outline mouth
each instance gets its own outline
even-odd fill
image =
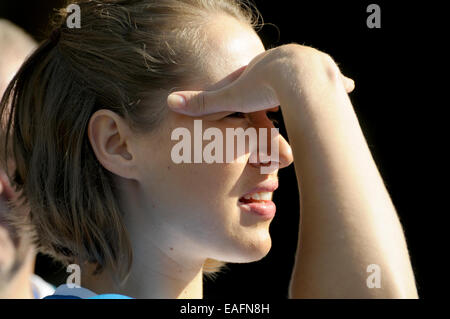
[[[272,199],[273,193],[278,187],[278,180],[269,180],[259,185],[238,199],[238,204],[242,210],[265,219],[272,219],[275,215],[276,210],[276,206]]]
[[[257,192],[259,193],[254,193],[247,195],[244,196],[239,199],[239,201],[244,203],[261,202],[271,201],[273,193],[271,192]]]

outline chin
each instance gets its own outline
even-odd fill
[[[227,262],[236,263],[246,263],[255,262],[260,260],[264,258],[269,252],[271,248],[272,244],[270,235],[267,230],[265,235],[259,234],[250,238],[246,238],[246,240],[239,243],[239,247],[235,247],[232,255]]]

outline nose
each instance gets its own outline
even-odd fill
[[[265,112],[256,112],[261,114],[255,115],[255,118],[258,118],[259,122],[257,127],[267,129],[267,141],[261,141],[258,137],[258,147],[252,152],[255,152],[249,156],[257,160],[255,161],[249,161],[252,166],[257,167],[273,165],[273,161],[278,161],[277,165],[278,169],[284,168],[292,164],[293,160],[293,155],[292,150],[289,144],[283,136],[276,130],[276,134],[270,134],[275,127],[272,122],[272,121],[267,118]],[[274,146],[278,146],[278,158],[273,158],[273,156],[270,156],[270,162],[265,159],[261,158],[262,156],[266,157],[270,154],[273,155],[272,149],[272,143]],[[261,142],[265,143],[265,147],[261,147]],[[262,118],[262,113],[264,114],[264,121]]]
[[[284,168],[292,164],[293,160],[293,155],[292,150],[289,144],[284,137],[280,134],[279,137],[279,161],[280,159],[279,169]]]

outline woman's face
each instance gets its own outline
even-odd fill
[[[246,144],[246,152],[239,159],[235,156],[231,163],[217,163],[207,164],[203,158],[201,163],[193,163],[194,153],[194,120],[202,120],[202,133],[209,128],[218,128],[222,133],[224,146],[227,142],[226,128],[266,128],[270,137],[270,128],[274,127],[265,112],[248,113],[247,117],[216,115],[194,118],[169,111],[168,119],[154,132],[140,139],[137,157],[139,165],[139,184],[142,192],[135,201],[147,208],[146,220],[141,222],[148,227],[148,236],[154,236],[156,241],[169,237],[173,239],[168,246],[202,258],[211,258],[227,262],[249,262],[259,260],[267,254],[271,246],[269,226],[273,217],[260,215],[239,200],[264,182],[269,188],[258,191],[271,193],[276,187],[277,177],[277,168],[269,174],[262,174],[259,163],[249,163],[251,153]],[[233,81],[231,77],[213,85],[240,67],[246,65],[257,55],[265,50],[261,40],[254,31],[233,19],[225,17],[209,29],[209,44],[211,52],[207,77],[211,81],[206,84],[195,84],[182,90],[197,89],[214,89],[224,86]],[[181,140],[171,140],[172,132],[178,128],[185,128],[191,133],[192,151],[192,163],[176,164],[172,157],[172,148]],[[281,135],[278,135],[279,151],[279,169],[293,163],[291,148]],[[212,141],[202,141],[202,149]],[[224,147],[224,158],[228,149]],[[270,214],[270,207],[264,211]]]

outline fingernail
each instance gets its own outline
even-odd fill
[[[170,94],[168,97],[167,101],[169,106],[173,108],[184,108],[186,105],[186,101],[184,97],[180,95],[176,94]]]

